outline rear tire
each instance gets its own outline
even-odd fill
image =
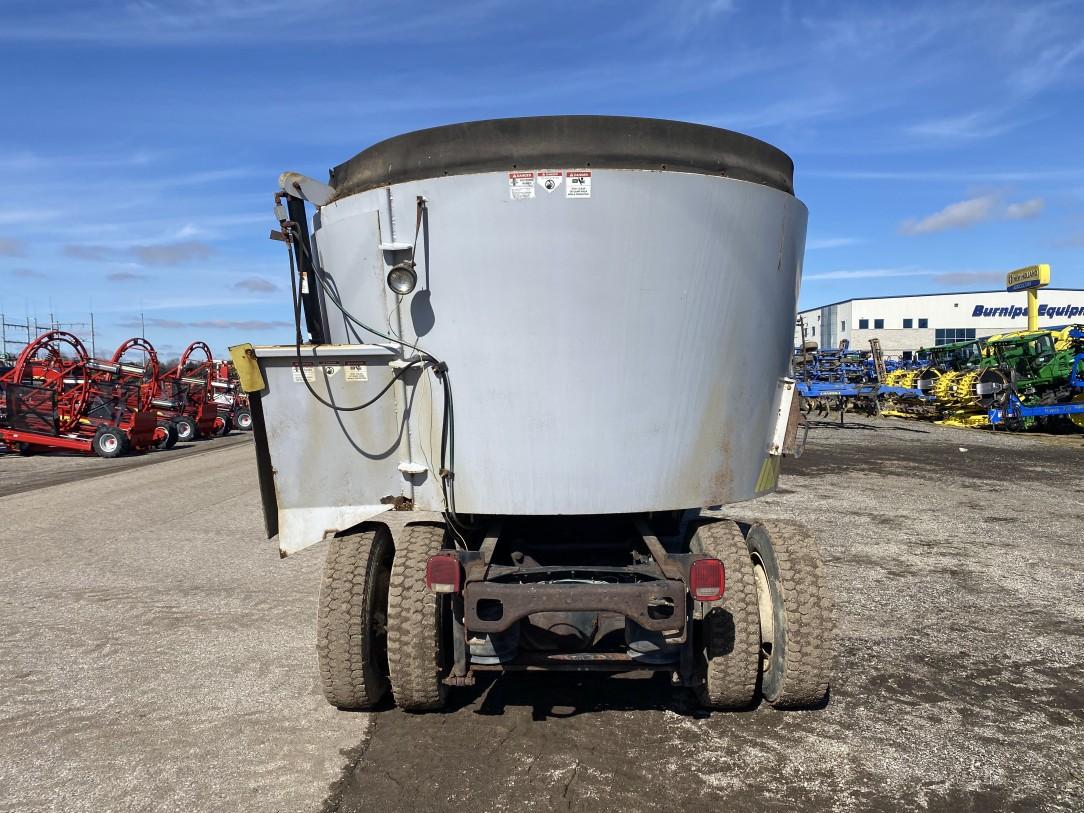
[[[407,525],[396,549],[391,574],[388,604],[388,661],[391,686],[398,707],[411,711],[437,710],[446,703],[447,687],[443,682],[446,671],[446,662],[443,630],[447,604],[446,598],[427,589],[425,579],[427,559],[444,549],[447,527],[440,523],[413,523]]]
[[[97,456],[109,459],[121,456],[131,447],[126,433],[122,429],[111,427],[104,427],[97,430],[92,441],[92,448]]]
[[[222,437],[227,435],[231,428],[229,419],[222,416],[216,416],[214,423],[212,433],[213,437]]]
[[[185,415],[174,419],[174,425],[175,425],[179,442],[189,442],[197,440],[199,437],[198,427],[195,421]]]
[[[700,525],[691,539],[690,548],[693,553],[701,553],[721,560],[725,569],[725,592],[721,601],[703,603],[703,620],[696,622],[697,664],[698,684],[695,688],[698,700],[703,706],[714,709],[745,709],[752,706],[756,697],[759,666],[760,634],[756,587],[745,540],[739,527],[731,521],[724,520]]]
[[[330,704],[344,710],[369,708],[379,702],[388,691],[387,662],[387,602],[389,581],[394,551],[390,532],[385,526],[380,526],[373,529],[330,540],[320,596],[317,624],[317,652],[324,696]]]
[[[746,539],[762,604],[762,637],[761,648],[762,674],[761,691],[765,699],[778,709],[795,709],[815,707],[823,704],[828,697],[833,656],[833,606],[826,582],[823,562],[812,534],[802,526],[774,522],[753,524]]]
[[[238,410],[235,415],[234,423],[237,428],[242,431],[251,431],[253,422],[251,412],[247,410]]]
[[[156,439],[154,445],[156,449],[163,450],[171,449],[177,442],[178,438],[178,434],[176,426],[170,421],[158,421],[155,437]]]

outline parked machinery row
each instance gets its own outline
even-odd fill
[[[30,454],[48,449],[92,453],[109,459],[127,453],[171,448],[175,443],[226,434],[231,428],[250,430],[252,421],[247,399],[230,376],[228,365],[215,362],[209,347],[203,341],[190,344],[173,368],[163,369],[153,345],[144,338],[131,338],[120,345],[109,360],[92,359],[81,340],[71,333],[56,330],[41,335],[26,346],[9,369],[0,369],[0,439],[8,451]]]
[[[1014,429],[1063,427],[1069,422],[1084,428],[1084,325],[1073,325],[1054,330],[1020,331],[940,346],[924,351],[921,362],[888,374],[884,383],[889,387],[921,393],[922,397],[893,394],[886,395],[886,414],[933,419],[941,423],[972,427],[1006,426]]]

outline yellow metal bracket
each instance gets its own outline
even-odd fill
[[[248,393],[259,392],[266,388],[266,383],[260,370],[253,345],[249,343],[229,347],[230,355],[239,377],[242,389]]]

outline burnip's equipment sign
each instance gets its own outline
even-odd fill
[[[985,307],[982,303],[974,306],[972,317],[989,318],[994,317],[1014,319],[1027,314],[1027,308],[1019,306],[991,307]],[[1059,306],[1039,304],[1038,309],[1038,316],[1048,318],[1062,318],[1071,319],[1084,313],[1084,306],[1071,305]]]

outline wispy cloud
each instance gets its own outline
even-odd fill
[[[260,277],[248,277],[235,283],[233,287],[236,289],[250,291],[256,293],[270,293],[279,290],[277,285],[270,281]]]
[[[1009,83],[1011,89],[1022,95],[1033,95],[1045,89],[1059,80],[1068,71],[1070,67],[1084,56],[1084,39],[1076,43],[1055,43],[1029,53],[1029,59],[1020,63],[1010,76]]]
[[[25,256],[25,245],[22,241],[9,238],[0,238],[0,256],[13,257],[18,257]]]
[[[880,268],[849,270],[841,270],[809,274],[803,274],[802,281],[833,280],[847,280],[898,277],[929,276],[940,272],[904,267],[902,268]]]
[[[903,234],[914,235],[941,231],[956,228],[965,228],[990,219],[993,215],[999,199],[994,195],[984,195],[950,204],[938,212],[919,219],[910,219],[901,224],[900,230]]]
[[[64,256],[77,259],[92,261],[105,261],[113,257],[114,251],[107,246],[79,244],[70,244],[63,246],[62,252]]]
[[[837,237],[835,238],[814,238],[807,241],[806,246],[806,250],[819,250],[837,248],[860,244],[864,241],[860,238],[846,237]]]
[[[963,271],[965,272],[948,272],[933,275],[930,281],[935,285],[946,287],[954,287],[964,285],[990,285],[994,284],[1003,285],[1006,275],[1002,272]]]
[[[133,246],[131,251],[138,261],[146,265],[159,266],[174,266],[210,258],[215,250],[208,244],[196,241],[188,241],[174,244],[156,245],[141,245]]]
[[[149,327],[161,329],[198,329],[263,331],[294,327],[292,322],[281,320],[198,320],[189,321],[161,318],[152,318],[141,321],[137,319],[124,320],[116,323],[118,327],[131,328],[138,328],[144,324]]]
[[[1031,121],[1019,116],[1010,116],[1009,111],[1003,108],[995,108],[972,111],[967,113],[929,120],[908,127],[907,131],[910,135],[936,138],[954,141],[993,138],[1031,123]]]
[[[1042,198],[1037,197],[1024,201],[1010,204],[1005,208],[1004,215],[1006,219],[1014,220],[1029,219],[1038,216],[1042,211],[1045,204]]]
[[[802,172],[803,176],[843,180],[940,182],[978,183],[999,183],[1072,180],[1084,178],[1084,170],[1068,168],[1063,170],[980,170],[938,171],[910,170],[875,170],[809,169]]]
[[[81,4],[26,3],[27,11],[17,17],[11,14],[0,29],[0,39],[19,41],[96,42],[126,45],[168,44],[185,45],[259,40],[291,33],[300,39],[368,41],[381,37],[381,26],[402,10],[389,0],[361,5],[343,0],[315,0],[302,4],[286,0],[171,0],[162,3],[149,0],[117,4],[104,0],[89,0]],[[416,35],[452,30],[470,30],[489,11],[495,10],[498,4],[489,0],[475,0],[403,16],[400,30]]]
[[[16,268],[11,271],[11,274],[16,277],[27,279],[44,279],[48,277],[48,275],[38,270],[29,268]]]
[[[903,222],[900,227],[901,234],[916,235],[970,227],[994,219],[1022,220],[1036,217],[1043,210],[1044,202],[1041,197],[1006,205],[997,194],[986,194],[950,204],[939,211],[918,219],[910,219]]]
[[[111,282],[126,282],[142,280],[148,278],[146,274],[123,270],[109,273],[106,275],[106,279]]]

